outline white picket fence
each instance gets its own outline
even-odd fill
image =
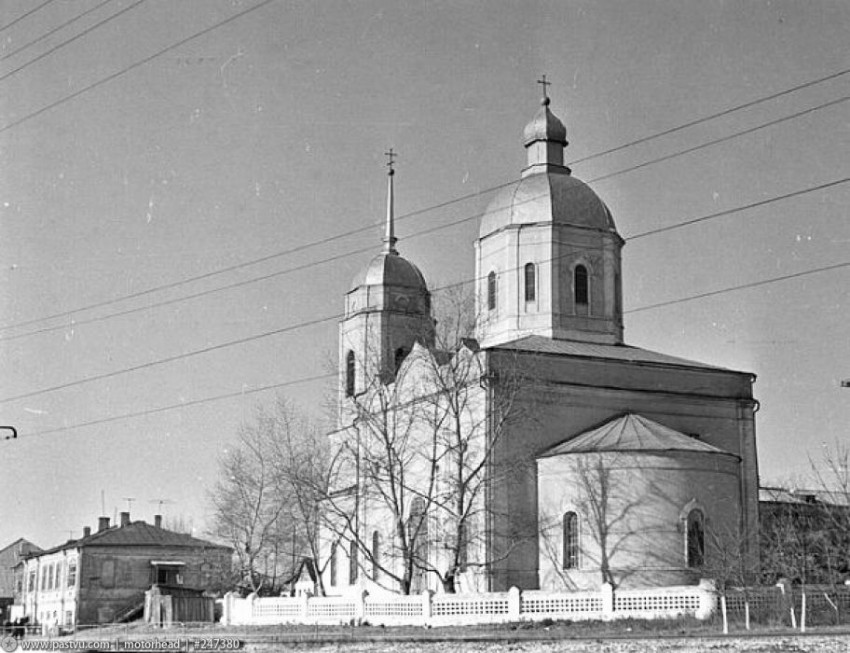
[[[702,585],[615,591],[606,583],[599,591],[558,593],[538,591],[522,591],[512,587],[508,592],[471,594],[433,594],[429,592],[408,596],[399,595],[328,597],[273,597],[261,598],[254,595],[244,598],[228,593],[224,598],[222,623],[229,625],[316,624],[330,625],[367,622],[373,625],[416,625],[425,626],[466,625],[554,619],[571,620],[606,620],[628,618],[656,619],[690,615],[704,620],[713,614],[717,601],[713,587],[708,583]]]

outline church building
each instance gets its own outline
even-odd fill
[[[517,181],[499,191],[483,216],[474,249],[476,265],[474,332],[447,344],[432,314],[431,295],[421,271],[397,252],[393,213],[393,172],[390,164],[386,232],[382,249],[353,281],[340,329],[339,425],[332,438],[340,454],[334,535],[324,583],[328,595],[358,589],[402,591],[502,591],[510,588],[554,590],[595,589],[604,581],[617,588],[688,584],[719,573],[730,558],[753,570],[758,558],[758,479],[752,375],[626,345],[623,332],[621,239],[607,205],[563,163],[568,133],[546,98],[522,134],[527,160]]]

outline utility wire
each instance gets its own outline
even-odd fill
[[[308,377],[304,377],[284,382],[266,385],[255,388],[238,391],[164,406],[135,412],[98,419],[76,424],[44,430],[26,434],[25,437],[51,434],[84,427],[98,425],[126,419],[145,416],[222,400],[234,398],[280,388],[323,380],[332,377],[336,376],[336,372]]]
[[[842,76],[850,73],[850,69],[845,69],[835,73],[783,90],[779,92],[744,103],[695,120],[690,121],[669,129],[619,145],[615,147],[574,160],[569,165],[573,165],[591,160],[671,134],[730,114],[734,112],[760,104],[783,96]]]
[[[110,82],[191,41],[201,36],[205,35],[230,23],[275,1],[276,0],[262,0],[260,3],[235,14],[196,33],[158,51],[126,67],[53,102],[10,123],[0,128],[0,134],[5,132],[21,125],[92,90]]]
[[[56,0],[47,0],[39,5],[15,19],[9,23],[0,27],[0,32],[4,31],[9,28],[13,26],[24,19],[33,14],[55,1]]]
[[[608,179],[674,158],[754,132],[828,107],[850,100],[850,96],[843,97],[824,103],[811,108],[740,131],[727,136],[712,140],[702,144],[674,153],[660,157],[611,173],[588,180],[587,183],[592,183]]]
[[[294,385],[318,381],[336,376],[336,372],[305,377],[280,383],[267,385],[249,390],[243,390],[175,404],[78,423],[21,435],[25,437],[52,434],[65,431],[158,413],[241,396]],[[740,285],[669,301],[659,303],[624,311],[624,313],[633,313],[695,300],[702,298],[775,283],[786,280],[842,268],[850,267],[850,261],[843,263]]]
[[[850,176],[813,187],[802,189],[756,202],[692,219],[666,226],[642,232],[627,237],[623,240],[629,241],[636,240],[644,237],[678,229],[687,226],[758,207],[810,193],[822,190],[849,182]]]
[[[184,296],[91,318],[73,321],[69,324],[62,324],[10,336],[0,336],[0,341],[14,340],[100,322],[111,319],[188,301],[286,275],[360,254],[374,252],[374,244],[370,246],[346,252],[268,274],[240,281]],[[695,218],[671,225],[625,237],[626,242],[717,218],[839,185],[850,181],[849,177],[812,187],[799,190],[753,203]],[[405,238],[408,240],[439,231],[481,218],[491,211],[473,214],[460,219],[411,233]],[[535,196],[525,201],[530,203],[539,197]]]
[[[68,382],[8,397],[0,398],[0,404],[14,401],[126,374],[243,344],[336,320],[344,318],[345,314],[333,314],[246,337],[159,359],[142,364]],[[783,276],[709,292],[629,310],[623,313],[634,313],[701,298],[798,277],[806,275],[850,266],[850,262],[839,264]],[[473,277],[473,278],[435,288],[433,293],[482,281],[485,277]],[[555,261],[575,253],[571,251],[538,263]],[[525,266],[522,265],[503,272],[516,271]]]
[[[725,288],[689,296],[682,298],[652,304],[624,311],[624,314],[641,312],[692,301],[704,298],[741,290],[757,287],[814,274],[850,267],[850,261],[840,263],[808,270],[758,281]]]
[[[0,330],[4,330],[34,324],[56,318],[69,316],[84,311],[109,305],[128,299],[139,297],[250,266],[370,230],[375,224],[359,228],[249,261],[130,294],[79,307],[66,311],[3,326],[0,326]],[[570,162],[570,166],[620,149],[683,129],[688,126],[710,120],[753,105],[847,74],[849,69],[796,86],[763,98],[707,116],[691,123],[667,130],[615,148]],[[201,34],[199,33],[123,70],[55,103],[26,116],[16,122],[0,129],[0,133],[81,94],[130,70]],[[513,184],[515,179],[505,183],[406,214],[397,218],[397,222],[463,201],[475,198]],[[610,176],[622,174],[636,168],[631,168],[611,174]],[[601,177],[591,181],[598,181],[609,177]],[[238,14],[229,20],[238,17],[243,14]],[[247,11],[252,11],[261,5],[257,6]]]
[[[19,72],[27,68],[37,62],[49,56],[55,52],[81,38],[103,25],[119,17],[125,13],[137,7],[147,0],[136,0],[131,4],[112,15],[87,28],[81,32],[62,42],[44,52],[14,69],[0,76],[0,82],[4,81]]]
[[[87,15],[96,11],[103,6],[115,0],[103,0],[102,2],[63,23],[42,35],[32,40],[10,52],[0,57],[0,61],[4,61],[10,58],[49,37],[55,33],[79,20]]]
[[[0,403],[5,403],[106,379],[133,372],[139,371],[153,367],[243,344],[307,327],[342,318],[345,314],[337,314],[303,322],[262,333],[198,349],[192,351],[105,373],[13,396],[0,399]]]
[[[371,224],[300,245],[265,256],[229,266],[191,277],[153,287],[140,291],[41,317],[1,326],[0,331],[26,326],[53,319],[70,316],[83,311],[99,308],[123,301],[137,298],[216,276],[256,265],[285,256],[300,252],[372,230],[381,225],[384,221]],[[395,218],[396,224],[422,214],[462,201],[475,198],[513,184],[516,180],[512,181],[431,206],[404,214]],[[263,280],[275,274],[257,278]],[[336,260],[341,257],[334,257],[327,260]]]

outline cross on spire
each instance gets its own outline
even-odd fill
[[[384,242],[384,253],[389,254],[396,254],[398,253],[395,247],[397,240],[394,229],[394,198],[393,177],[395,173],[393,166],[396,154],[391,147],[385,154],[388,159],[387,165],[388,169],[387,210]]]
[[[387,174],[391,176],[394,175],[394,160],[397,155],[394,151],[392,147],[388,151],[384,153],[388,158],[387,166],[389,169]]]
[[[543,89],[543,102],[545,105],[549,105],[549,100],[547,88],[549,86],[551,86],[551,82],[547,81],[546,74],[542,74],[542,79],[537,80],[537,83],[541,85]]]

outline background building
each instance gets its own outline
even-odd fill
[[[14,572],[16,567],[27,555],[42,550],[37,546],[22,537],[0,550],[0,624],[10,619],[10,606],[14,603],[19,602],[22,590],[22,586],[19,575]]]
[[[156,516],[153,526],[141,520],[131,522],[129,512],[122,512],[119,525],[109,527],[109,517],[100,517],[97,533],[86,527],[82,538],[30,555],[19,568],[22,576],[24,615],[30,617],[31,623],[68,627],[124,620],[140,615],[144,607],[144,593],[154,585],[183,587],[200,590],[221,591],[229,580],[232,552],[231,548],[161,528],[161,516]]]

